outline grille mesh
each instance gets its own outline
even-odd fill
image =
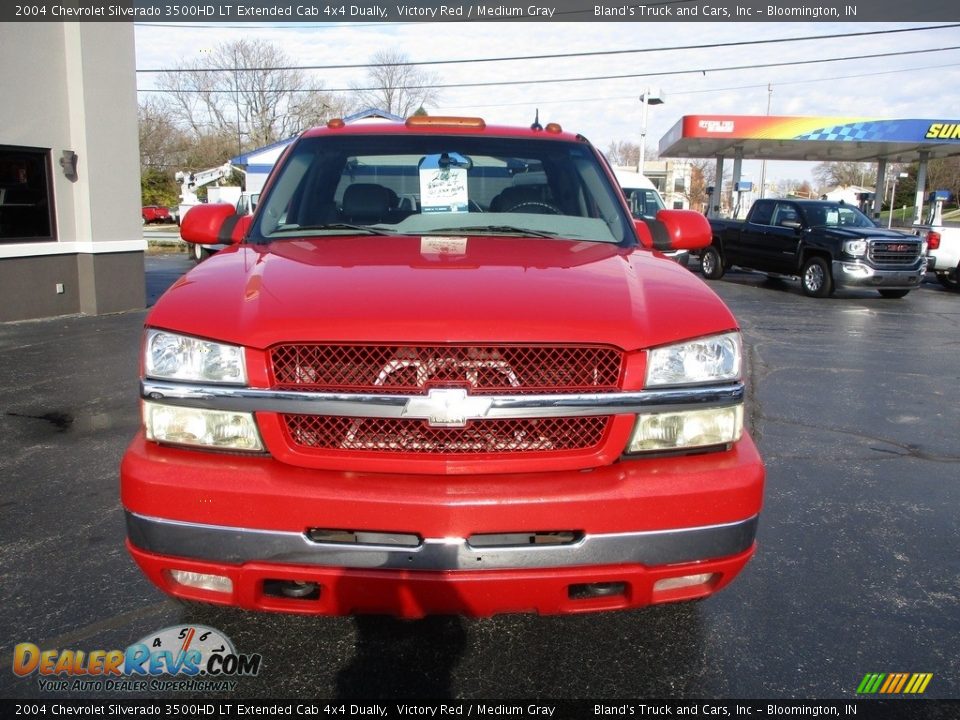
[[[572,450],[587,450],[601,445],[610,417],[593,417],[487,420],[468,423],[464,428],[431,427],[426,421],[370,418],[353,418],[293,414],[281,416],[292,446],[312,450],[333,450],[370,451],[382,453],[428,454],[539,453]]]
[[[336,392],[425,394],[430,387],[466,387],[473,394],[509,393],[513,394],[599,392],[618,391],[622,364],[622,353],[614,348],[554,346],[402,346],[288,344],[274,347],[270,352],[271,369],[274,385],[280,388]]]

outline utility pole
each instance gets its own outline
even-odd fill
[[[765,197],[766,167],[766,159],[763,159],[761,166],[760,189],[759,199]],[[766,114],[768,116],[770,115],[772,94],[772,84],[768,83],[768,100]]]

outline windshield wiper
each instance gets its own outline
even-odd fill
[[[298,226],[287,226],[276,229],[272,235],[279,233],[296,233],[304,231],[333,230],[347,230],[359,232],[363,232],[376,235],[393,235],[398,233],[396,231],[370,226],[345,223],[329,223],[327,224],[322,224]]]
[[[464,233],[486,232],[525,236],[548,238],[556,237],[558,233],[547,231],[532,230],[532,229],[506,225],[476,225],[474,226],[469,226],[442,228],[438,228],[422,234],[445,233],[451,232]]]

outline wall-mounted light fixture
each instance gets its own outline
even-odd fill
[[[78,156],[73,150],[64,150],[59,161],[65,175],[69,180],[74,181],[78,179],[77,170]]]

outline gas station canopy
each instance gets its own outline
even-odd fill
[[[930,159],[960,155],[960,119],[884,119],[853,117],[749,116],[727,115],[689,115],[682,117],[659,142],[660,157],[692,157],[715,158],[717,163],[715,177],[723,178],[723,159],[734,158],[733,187],[739,187],[742,160],[747,159],[827,162],[848,161],[877,163],[876,188],[884,187],[888,163],[919,163],[914,223],[922,221],[927,164]],[[708,214],[712,216],[720,211],[720,183],[713,190]],[[872,199],[873,217],[878,218],[883,197],[875,194]]]
[[[659,142],[660,157],[716,157],[758,159],[806,161],[843,161],[874,162],[883,159],[889,162],[903,163],[920,161],[922,152],[929,159],[960,155],[960,119],[882,119],[847,117],[690,115],[682,117]]]

